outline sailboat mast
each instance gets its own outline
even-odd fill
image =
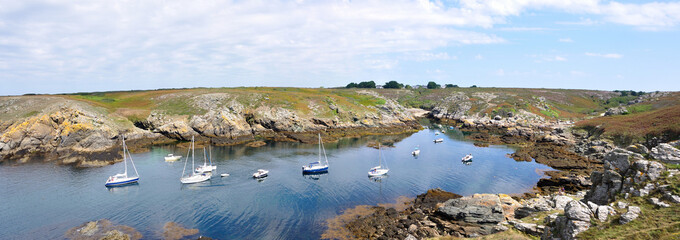
[[[382,159],[380,147],[380,143],[378,143],[379,157],[379,165],[382,169]]]
[[[325,150],[325,147],[324,147],[322,139],[321,138],[319,133],[319,139],[321,148],[323,152],[325,161],[326,162],[326,166],[328,166],[328,162]]]
[[[127,169],[126,152],[126,146],[124,136],[122,136],[123,148],[123,155],[124,161],[125,171],[124,173],[127,178]]]
[[[194,146],[195,148],[194,136],[192,136],[192,142],[191,146],[192,150],[192,172],[194,168],[195,155],[195,151]]]
[[[318,154],[318,162],[321,163],[321,143],[320,132],[318,135],[318,139],[319,143],[318,145],[319,149]]]

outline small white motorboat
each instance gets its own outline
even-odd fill
[[[434,142],[435,143],[440,143],[444,141],[444,139],[442,138],[437,138],[439,139],[435,139]]]
[[[417,146],[414,151],[413,150],[411,154],[414,156],[418,156],[420,152],[420,150]]]
[[[439,132],[435,132],[435,135],[439,135]]]
[[[445,133],[445,130],[442,129],[441,132],[444,133]]]
[[[221,177],[227,177],[231,175],[227,173],[223,173],[222,172]]]
[[[253,178],[260,178],[267,177],[269,171],[267,170],[262,169],[258,169],[257,172],[256,171],[253,175]]]
[[[171,162],[178,161],[183,156],[179,155],[181,156],[176,156],[172,154],[169,154],[165,157],[164,158],[166,162]]]
[[[472,161],[473,157],[472,154],[469,154],[465,156],[462,158],[462,161],[466,162],[468,161]]]

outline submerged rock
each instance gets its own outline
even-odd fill
[[[163,230],[163,238],[167,240],[177,240],[185,238],[183,237],[195,235],[199,233],[198,229],[189,229],[185,228],[179,224],[174,222],[168,222],[164,225]]]
[[[64,237],[68,239],[79,240],[99,240],[103,239],[112,240],[118,240],[141,239],[142,235],[132,227],[121,225],[114,225],[111,221],[104,219],[96,221],[88,222],[76,227],[70,229],[66,232]]]

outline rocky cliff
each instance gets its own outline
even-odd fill
[[[139,96],[129,97],[137,102],[117,96],[29,96],[0,98],[0,161],[10,161],[20,163],[31,161],[54,161],[61,164],[72,164],[82,167],[106,165],[122,159],[120,152],[121,136],[125,136],[132,148],[158,142],[187,141],[194,135],[200,141],[209,141],[213,144],[221,145],[242,143],[259,139],[266,139],[311,142],[316,141],[316,133],[322,133],[326,140],[331,141],[339,137],[378,133],[398,133],[419,128],[414,117],[395,101],[383,98],[375,92],[368,91],[334,94],[327,92],[308,94],[300,98],[290,98],[289,93],[283,92],[245,93],[229,90],[233,92],[209,92],[200,91],[173,93],[161,92],[139,100]]]

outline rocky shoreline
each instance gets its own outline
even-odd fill
[[[347,222],[345,226],[356,237],[363,239],[424,239],[444,236],[463,237],[474,237],[502,232],[512,228],[517,231],[543,239],[572,239],[589,228],[593,220],[609,224],[626,224],[643,214],[639,206],[631,206],[631,203],[642,201],[650,203],[657,207],[664,208],[680,203],[679,193],[659,181],[677,181],[678,170],[668,170],[661,162],[676,164],[680,159],[679,141],[660,144],[649,150],[643,145],[635,144],[622,149],[605,140],[594,138],[580,130],[570,128],[568,123],[558,122],[536,125],[521,125],[515,119],[508,120],[464,117],[459,119],[444,119],[441,121],[456,124],[462,131],[476,132],[467,138],[489,144],[513,144],[522,147],[510,156],[518,161],[536,161],[561,171],[546,171],[547,178],[540,179],[535,189],[537,193],[526,193],[521,197],[510,197],[504,194],[477,194],[463,197],[436,188],[420,195],[403,211],[382,207],[374,207],[372,211]]]
[[[331,118],[309,117],[301,116],[287,109],[262,106],[255,109],[249,109],[232,101],[227,107],[220,104],[219,97],[214,95],[200,97],[197,104],[207,111],[203,115],[182,116],[153,112],[145,119],[128,122],[127,120],[104,115],[98,110],[79,102],[67,101],[53,99],[59,107],[50,108],[45,112],[31,117],[0,121],[0,163],[7,162],[18,164],[29,162],[52,162],[80,167],[94,167],[112,164],[122,160],[120,136],[125,136],[132,151],[140,151],[150,145],[190,140],[193,135],[199,143],[209,143],[215,145],[232,145],[265,140],[277,141],[316,142],[318,133],[322,134],[325,141],[333,141],[343,137],[354,137],[366,135],[376,135],[397,134],[416,131],[421,128],[412,114],[392,100],[375,109],[376,113],[366,112],[360,114],[350,111],[344,112],[336,106],[337,116]]]

